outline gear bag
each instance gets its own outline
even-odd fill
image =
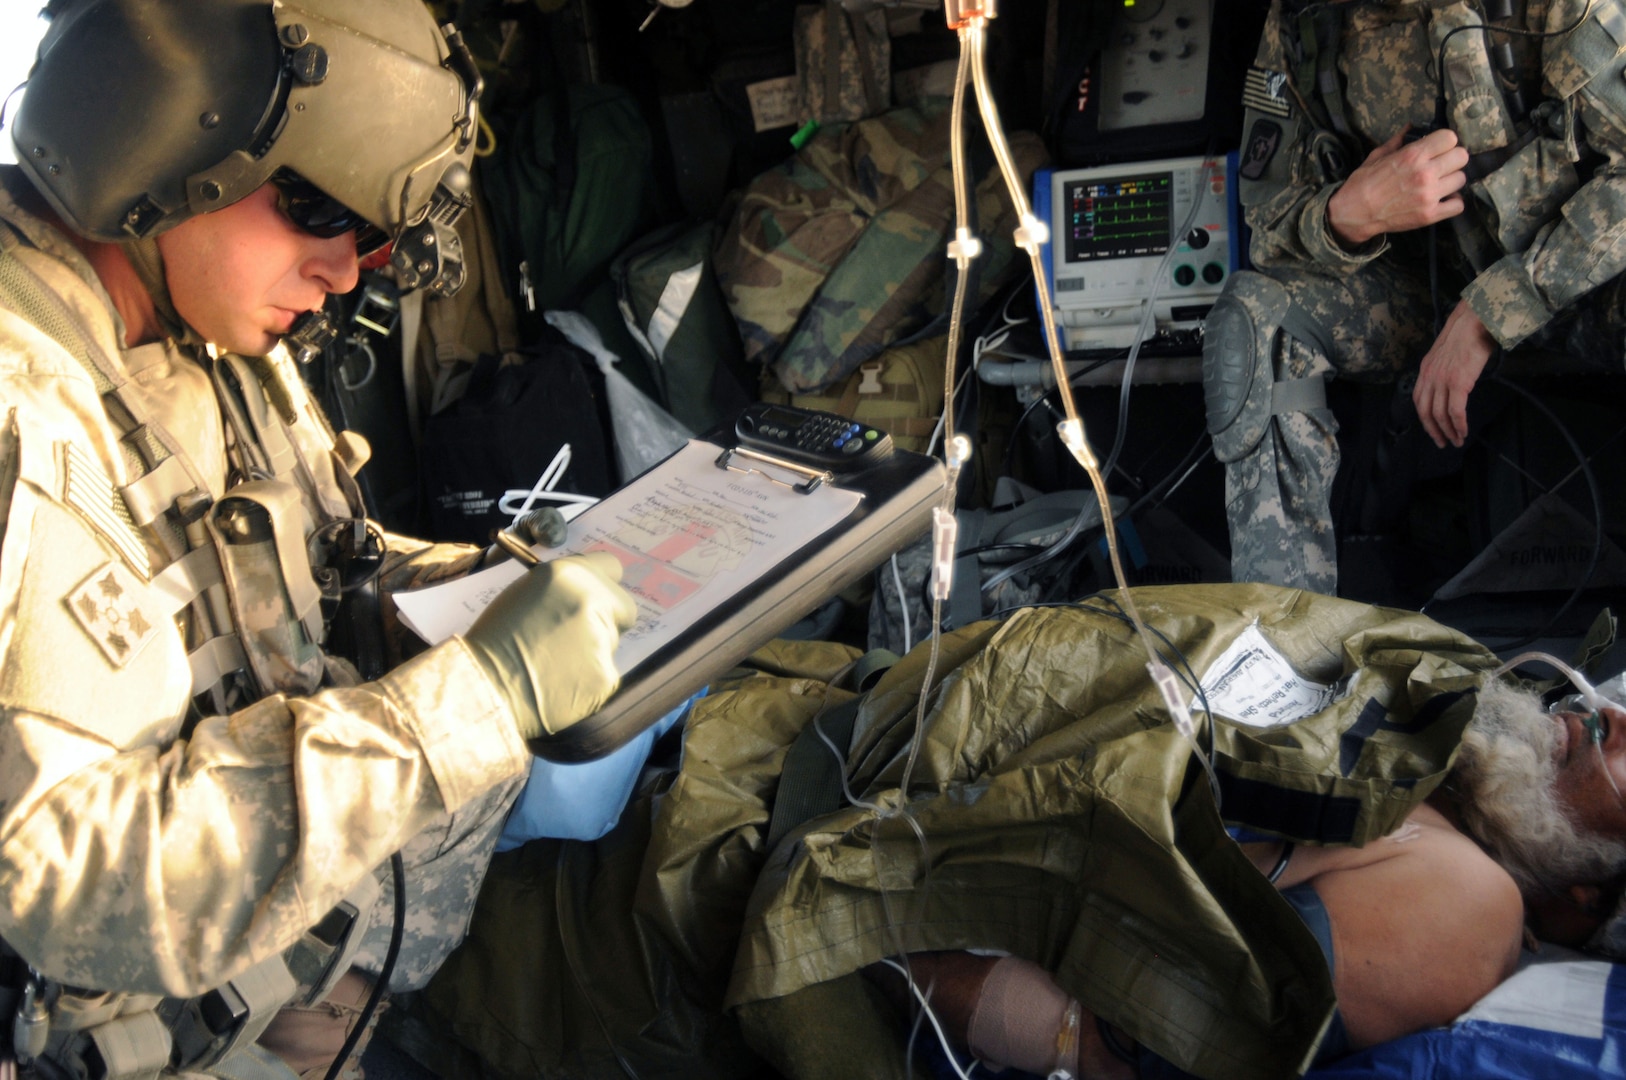
[[[519,114],[507,138],[484,163],[481,172],[506,283],[515,300],[524,341],[539,334],[544,310],[586,309],[604,332],[599,313],[587,306],[588,295],[607,288],[606,273],[615,255],[656,224],[656,198],[651,137],[635,100],[628,91],[605,84],[558,89],[539,95]]]
[[[701,433],[730,418],[749,402],[742,345],[713,271],[711,254],[717,229],[708,223],[671,225],[644,238],[619,255],[609,269],[625,325],[642,352],[658,393],[655,400],[693,432]]]
[[[895,346],[866,361],[842,383],[822,393],[790,394],[771,381],[763,387],[762,399],[850,417],[889,433],[899,448],[916,452],[925,452],[941,417],[944,398],[946,337],[936,336],[924,340]]]
[[[571,447],[570,462],[555,490],[594,496],[606,495],[616,483],[603,408],[602,379],[589,357],[546,323],[536,344],[519,351],[524,361],[507,365],[491,354],[476,361],[466,392],[452,405],[425,421],[421,456],[428,539],[486,544],[494,530],[507,526],[516,508],[503,511],[504,494],[517,490],[521,502],[566,443]]]
[[[864,13],[851,12],[838,0],[826,0],[821,6],[805,5],[797,7],[794,35],[801,120],[828,123],[857,120],[883,112],[891,103],[890,43],[885,12],[876,7]]]
[[[718,245],[714,266],[744,343],[746,359],[766,364],[789,393],[819,392],[842,381],[882,350],[922,329],[944,308],[945,250],[955,211],[948,155],[949,109],[935,103],[918,108],[902,108],[853,124],[826,127],[795,156],[751,181]],[[997,169],[989,168],[977,179],[975,199],[985,250],[975,265],[979,276],[978,305],[993,295],[1016,270],[1011,234],[1016,222]],[[1012,138],[1013,154],[1024,177],[1044,161],[1038,136],[1019,133]]]

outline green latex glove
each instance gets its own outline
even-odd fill
[[[618,584],[622,569],[615,556],[603,552],[562,558],[538,565],[503,591],[486,607],[463,638],[509,703],[522,738],[529,739],[556,733],[595,712],[618,687],[619,678],[612,659],[621,633],[633,625],[637,614],[634,598]]]

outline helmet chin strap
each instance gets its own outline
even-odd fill
[[[163,330],[178,344],[185,346],[200,346],[205,344],[205,339],[179,315],[174,306],[168,287],[163,258],[155,238],[122,241],[119,245],[151,298]]]

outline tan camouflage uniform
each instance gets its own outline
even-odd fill
[[[408,867],[407,935],[393,988],[421,986],[462,933],[504,810],[530,761],[507,707],[459,639],[433,649],[360,686],[308,641],[322,686],[299,693],[241,694],[220,712],[196,709],[194,690],[200,609],[220,600],[217,590],[177,604],[170,575],[182,530],[165,517],[137,531],[141,468],[92,369],[21,315],[0,305],[0,937],[51,981],[115,992],[100,1014],[150,1012],[156,995],[190,999],[283,953],[375,869],[385,886],[358,964],[377,970],[389,929],[388,857],[401,848]],[[292,511],[305,530],[351,515],[353,484],[337,462],[332,438],[296,381],[241,384],[234,406],[284,435],[245,447],[244,427],[226,420],[206,359],[165,343],[120,352],[123,326],[90,266],[63,238],[0,191],[0,230],[13,258],[68,310],[132,383],[120,393],[148,410],[148,427],[130,438],[169,436],[217,505],[228,493],[228,473],[259,454],[301,494]],[[418,546],[393,555],[389,577],[397,585],[467,565],[470,549]],[[298,637],[298,619],[245,602],[234,621],[243,639],[278,631]],[[303,686],[311,673],[293,663],[278,678]],[[249,369],[222,368],[224,384]],[[298,419],[279,423],[285,405]]]
[[[1449,125],[1472,156],[1466,214],[1437,227],[1441,315],[1463,297],[1504,349],[1555,330],[1555,317],[1572,313],[1579,300],[1626,269],[1626,50],[1626,5],[1619,0],[1512,0],[1512,17],[1496,24],[1544,31],[1568,29],[1586,11],[1574,32],[1541,40],[1468,29],[1444,44]],[[1337,6],[1336,108],[1304,78],[1295,24],[1274,1],[1248,88],[1240,193],[1252,234],[1251,258],[1321,326],[1331,353],[1281,335],[1274,358],[1277,381],[1323,375],[1385,380],[1417,365],[1435,337],[1425,230],[1388,236],[1351,252],[1331,233],[1325,210],[1340,181],[1318,153],[1338,142],[1322,126],[1339,110],[1352,135],[1343,151],[1346,171],[1401,129],[1426,130],[1435,116],[1435,56],[1450,29],[1489,22],[1477,2],[1378,2]],[[1235,581],[1261,581],[1335,592],[1337,558],[1327,497],[1338,466],[1335,422],[1327,408],[1279,413],[1254,451],[1227,463],[1226,491]],[[1487,48],[1509,44],[1526,89],[1530,120],[1517,118],[1493,83]],[[1611,324],[1620,321],[1613,300],[1601,314]]]

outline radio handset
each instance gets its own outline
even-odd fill
[[[895,450],[890,435],[879,429],[841,415],[761,402],[748,406],[736,420],[734,433],[740,446],[834,472],[844,472],[867,467],[889,458]]]

